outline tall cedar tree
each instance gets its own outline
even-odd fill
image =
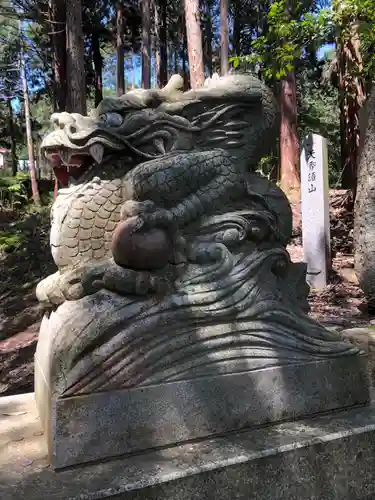
[[[203,59],[202,38],[200,20],[199,0],[185,0],[185,8],[186,28],[188,52],[190,79],[190,84],[193,89],[203,86],[204,82],[204,64]]]
[[[299,146],[299,139],[297,125],[297,104],[296,79],[294,71],[289,71],[285,77],[281,80],[280,99],[281,122],[280,133],[280,187],[285,192],[292,202],[300,200],[300,169]],[[285,1],[285,13],[287,19],[292,20],[295,18],[295,10],[293,1],[289,0]],[[284,39],[283,43],[288,43]]]
[[[159,89],[163,87],[167,84],[168,80],[168,63],[167,40],[167,0],[160,0],[159,32],[160,61],[159,68],[158,79],[158,83]]]
[[[67,112],[73,112],[80,113],[85,115],[87,110],[86,103],[86,82],[84,56],[84,42],[82,26],[82,5],[80,0],[66,0],[66,44],[67,66],[67,74],[70,76],[67,80]]]
[[[23,46],[24,41],[20,28],[21,38],[20,65],[22,85],[23,91],[24,109],[26,128],[27,145],[30,176],[33,200],[36,206],[40,206],[41,202],[39,193],[34,156],[34,148],[32,134],[30,110],[30,106],[26,70],[26,63],[24,55]]]
[[[295,74],[293,70],[287,74],[288,75],[281,80],[280,99],[281,125],[280,130],[280,186],[292,201],[298,201],[300,194],[299,156],[299,140],[297,128],[297,109],[296,86]]]
[[[147,89],[151,87],[151,70],[150,66],[151,56],[151,11],[150,4],[149,0],[141,0],[142,33],[142,88]]]
[[[340,127],[341,143],[342,187],[346,189],[351,189],[355,195],[357,180],[357,170],[359,158],[360,130],[359,114],[361,108],[365,101],[366,97],[364,83],[360,76],[363,69],[362,57],[360,49],[359,29],[360,29],[359,23],[354,23],[351,27],[351,35],[349,39],[341,38],[338,37],[336,46],[338,67],[339,87]],[[350,69],[357,68],[358,74],[352,75]]]
[[[116,7],[116,90],[117,96],[122,96],[125,92],[125,85],[124,62],[124,47],[123,45],[124,29],[123,6],[121,2],[117,2]]]
[[[67,72],[66,43],[66,32],[65,28],[66,18],[66,11],[65,0],[50,0],[49,4],[50,32],[52,52],[52,66],[54,90],[54,111],[62,112],[66,110],[66,76]]]
[[[221,37],[221,49],[220,53],[221,61],[221,76],[228,74],[229,68],[229,29],[228,25],[229,9],[229,0],[220,0],[220,15]]]

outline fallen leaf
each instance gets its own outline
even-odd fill
[[[20,411],[18,412],[7,412],[2,414],[2,415],[7,416],[18,416],[23,415],[27,413],[26,411]]]
[[[41,471],[45,470],[46,469],[50,468],[50,465],[46,464],[44,465],[38,465],[36,466],[36,470]]]

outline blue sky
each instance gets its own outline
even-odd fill
[[[141,76],[140,57],[136,55],[133,59],[133,65],[135,73],[134,77],[134,81],[137,86],[140,86],[141,82]],[[103,83],[106,88],[112,88],[116,74],[108,76],[109,66],[113,72],[113,60],[110,65],[105,68],[104,69]],[[319,59],[323,58],[326,52],[334,48],[334,44],[327,44],[318,49],[318,57]],[[18,98],[12,101],[13,108],[17,114],[20,110],[20,103]],[[127,74],[130,68],[128,64],[125,70]],[[154,73],[152,70],[152,85],[154,81]],[[107,71],[107,75],[105,74]],[[33,91],[33,89],[30,90]]]
[[[133,56],[133,70],[135,73],[134,77],[134,81],[137,86],[141,86],[141,73],[140,56]],[[103,83],[106,88],[114,88],[115,80],[115,75],[108,75],[108,67],[104,69]],[[325,53],[331,50],[335,47],[334,44],[326,44],[320,48],[317,53],[319,59],[322,59],[324,57]],[[132,83],[128,81],[127,75],[129,75],[130,67],[130,62],[128,59],[126,62],[125,73],[128,83]],[[153,86],[154,80],[154,71],[152,71],[151,78]],[[114,61],[112,60],[109,66],[113,69]],[[152,57],[151,63],[151,67],[154,67]]]
[[[335,45],[333,44],[326,44],[320,48],[317,53],[319,59],[321,59],[324,57],[325,53],[335,48]]]

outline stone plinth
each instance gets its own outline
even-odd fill
[[[235,500],[246,500],[253,498],[259,500],[369,500],[375,498],[375,483],[373,476],[375,465],[375,405],[338,412],[332,412],[327,415],[269,426],[160,450],[153,451],[108,462],[55,472],[47,465],[46,450],[32,394],[19,396],[0,398],[0,418],[2,430],[0,456],[0,499],[5,500],[39,500],[43,498],[58,500],[97,500],[108,498],[127,500]]]
[[[113,391],[61,398],[52,396],[45,370],[48,357],[44,351],[38,349],[35,362],[36,375],[35,380],[36,398],[43,426],[46,431],[50,460],[54,468],[61,468],[92,461],[176,444],[262,425],[352,406],[366,404],[369,400],[367,358],[363,355],[341,357],[312,362],[272,367],[259,370],[139,387],[134,389]]]

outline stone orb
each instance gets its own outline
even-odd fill
[[[172,251],[172,241],[166,230],[155,228],[147,230],[141,230],[131,235],[131,231],[134,227],[138,217],[132,217],[119,223],[114,232],[112,240],[112,251],[115,262],[119,265],[126,268],[149,271],[162,268],[167,265],[170,256]]]

